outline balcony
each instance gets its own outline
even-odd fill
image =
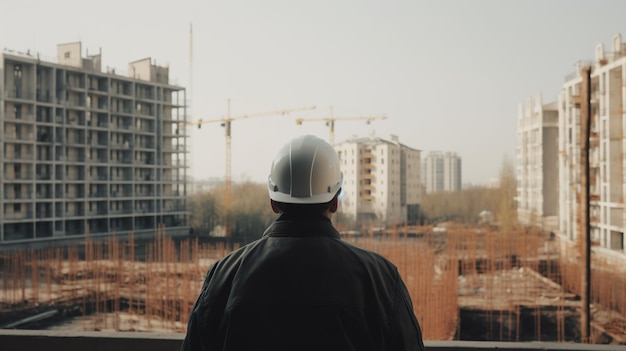
[[[28,100],[34,100],[35,96],[35,94],[27,89],[25,88],[10,88],[5,90],[5,95],[7,99]]]
[[[23,121],[27,122],[35,120],[34,115],[35,114],[29,113],[25,113],[21,112],[17,113],[7,111],[5,115],[5,120],[8,121]]]
[[[183,144],[174,145],[168,144],[163,144],[162,147],[162,151],[167,152],[185,152],[187,151],[185,145]]]
[[[36,176],[37,180],[51,180],[52,178],[51,173],[47,172],[40,172],[38,171]]]
[[[180,333],[113,332],[78,332],[35,330],[0,330],[0,344],[7,350],[23,350],[72,351],[106,350],[127,351],[179,351],[184,335]],[[424,341],[427,350],[442,351],[458,351],[462,350],[481,351],[492,351],[497,350],[520,351],[538,350],[549,351],[579,351],[583,350],[594,351],[626,351],[626,345],[603,345],[545,342],[488,342],[466,341]]]
[[[374,173],[368,173],[366,172],[362,174],[362,178],[366,180],[374,181],[375,177],[374,178]]]
[[[15,192],[5,192],[4,194],[4,198],[8,200],[30,199],[32,199],[32,197],[33,193],[29,191],[19,191]]]
[[[371,194],[375,189],[373,184],[371,183],[367,184],[365,184],[362,186],[362,190],[368,192],[371,196]]]
[[[4,179],[7,180],[13,181],[14,180],[30,180],[34,179],[34,177],[30,172],[24,173],[13,173],[5,172],[4,175]]]
[[[16,141],[21,142],[26,141],[30,141],[34,140],[33,137],[33,133],[29,132],[23,133],[15,133],[5,132],[4,136],[4,140],[11,141]]]
[[[33,211],[31,210],[26,210],[26,211],[10,213],[5,213],[4,215],[4,219],[7,220],[16,220],[33,219]]]
[[[154,134],[155,132],[155,128],[150,126],[142,126],[144,127],[139,127],[134,130],[138,133],[147,134]]]
[[[89,216],[104,216],[108,214],[107,209],[97,209],[93,210],[89,210],[85,213]]]
[[[133,209],[126,208],[128,209],[123,208],[119,209],[115,209],[111,208],[109,211],[109,214],[114,215],[130,214],[134,212]]]
[[[374,197],[371,193],[369,194],[366,193],[366,194],[361,195],[361,199],[367,201],[373,201]]]
[[[101,192],[90,192],[88,195],[89,198],[102,198],[107,197],[107,193],[103,191],[99,191]]]

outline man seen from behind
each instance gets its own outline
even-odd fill
[[[406,287],[394,265],[378,254],[361,249],[341,240],[331,221],[332,216],[337,210],[343,179],[338,156],[331,145],[314,136],[306,135],[291,140],[277,152],[267,181],[271,207],[279,216],[265,231],[261,238],[229,254],[215,263],[208,272],[199,296],[190,315],[187,332],[181,351],[241,350],[424,350],[421,331]]]

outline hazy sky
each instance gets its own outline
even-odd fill
[[[386,115],[390,118],[367,125],[364,121],[337,121],[334,141],[342,141],[353,136],[397,136],[404,145],[425,151],[438,150],[458,152],[463,161],[463,183],[484,184],[497,176],[504,157],[515,158],[517,112],[520,103],[542,91],[545,102],[555,101],[566,75],[574,71],[576,61],[593,59],[596,44],[603,43],[608,51],[613,34],[626,34],[626,1],[504,1],[455,1],[443,0],[421,1],[314,0],[180,1],[166,2],[152,1],[24,0],[3,2],[0,24],[0,47],[14,50],[38,52],[43,60],[56,58],[56,44],[82,41],[84,55],[102,51],[103,65],[126,73],[128,62],[150,57],[160,65],[170,65],[170,82],[189,88],[193,118],[215,119],[223,117],[230,97],[232,116],[316,105],[317,110],[232,122],[232,172],[234,179],[265,182],[275,150],[292,136],[308,133],[328,139],[328,130],[323,122],[307,122],[297,127],[295,118],[326,118],[332,105],[336,117]],[[190,129],[192,175],[202,178],[224,176],[224,129],[217,123]],[[193,28],[193,50],[190,50],[190,24]]]

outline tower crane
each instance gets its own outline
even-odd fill
[[[335,117],[333,113],[333,107],[331,107],[329,117],[321,118],[300,118],[296,119],[296,123],[299,125],[306,121],[324,121],[329,128],[329,143],[334,146],[334,125],[336,121],[355,120],[365,120],[368,124],[372,121],[378,119],[387,119],[386,115],[359,116],[343,117]]]
[[[231,116],[230,109],[230,99],[227,100],[227,112],[226,116],[222,118],[205,120],[200,118],[197,122],[187,122],[186,125],[194,125],[200,130],[203,124],[214,123],[220,123],[225,130],[225,195],[224,200],[225,212],[225,234],[227,238],[230,237],[231,231],[231,209],[232,205],[231,182],[231,123],[236,120],[259,117],[274,116],[276,115],[283,116],[293,112],[312,110],[316,108],[316,106],[310,106],[298,108],[286,109],[239,115],[235,116]]]

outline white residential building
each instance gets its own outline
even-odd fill
[[[423,171],[422,176],[424,182],[426,193],[431,193],[445,191],[457,191],[461,190],[462,178],[462,165],[461,158],[454,152],[431,151],[425,156],[422,168]]]
[[[582,194],[581,181],[581,148],[582,144],[580,103],[587,98],[581,94],[581,85],[583,81],[580,68],[588,64],[592,66],[591,81],[591,128],[590,151],[590,190],[591,238],[604,248],[625,253],[624,229],[626,225],[626,217],[624,209],[624,197],[626,184],[624,168],[626,141],[624,132],[626,125],[626,46],[622,41],[621,35],[614,35],[609,53],[605,51],[603,44],[598,44],[595,51],[595,61],[591,63],[579,63],[577,72],[567,78],[559,97],[559,143],[560,155],[559,170],[561,187],[559,193],[560,204],[559,233],[574,241],[579,233],[579,203]]]
[[[348,140],[335,145],[339,156],[344,177],[343,192],[340,211],[358,226],[365,225],[372,225],[389,226],[415,223],[419,214],[420,192],[420,151],[409,147],[400,143],[397,137],[392,136],[390,140],[386,140],[379,138],[364,138]]]
[[[529,98],[524,105],[520,103],[517,122],[517,204],[518,220],[523,224],[536,226],[549,230],[558,230],[558,191],[559,187],[558,178],[558,108],[557,103],[543,104],[542,95],[538,93],[534,101]]]

